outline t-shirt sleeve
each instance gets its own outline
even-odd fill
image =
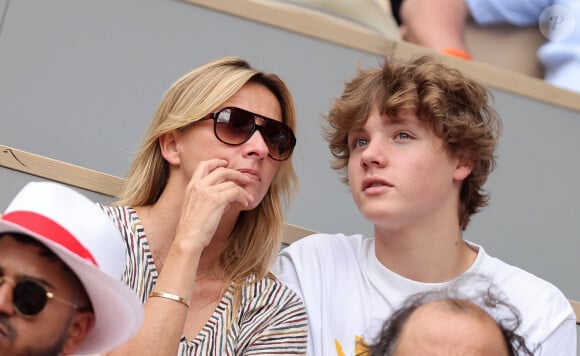
[[[536,354],[544,356],[555,355],[565,355],[576,356],[577,352],[577,330],[575,319],[569,319],[569,318],[562,321],[554,331],[541,343],[540,348]]]
[[[535,0],[531,1],[511,0],[466,0],[467,5],[470,13],[475,22],[482,25],[488,24],[507,23],[519,26],[525,26],[537,24],[541,13],[550,4],[550,0]]]

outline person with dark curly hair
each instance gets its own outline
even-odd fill
[[[534,356],[533,350],[528,349],[524,337],[514,331],[521,325],[521,317],[518,310],[504,300],[502,295],[491,287],[474,295],[467,295],[454,288],[448,288],[419,293],[408,298],[404,305],[385,321],[383,328],[374,344],[369,345],[369,356],[398,356],[415,354],[430,355],[447,355],[456,354],[510,356]],[[497,320],[492,317],[491,313],[503,316]]]
[[[404,0],[393,6],[393,11],[397,11],[396,17],[400,25],[401,36],[403,40],[430,48],[445,54],[470,59],[470,44],[465,40],[466,26],[470,17],[480,29],[490,25],[504,24],[519,27],[529,27],[536,26],[546,39],[537,50],[537,58],[543,69],[544,80],[548,83],[562,88],[580,93],[580,25],[580,2],[576,0],[539,0],[517,1],[493,0]],[[497,56],[505,56],[496,49],[489,49],[492,53],[497,51]]]
[[[463,235],[473,215],[488,203],[489,195],[483,188],[495,164],[495,151],[501,131],[501,120],[491,105],[491,96],[487,89],[458,70],[443,64],[433,57],[425,56],[408,60],[387,59],[379,68],[360,69],[358,75],[347,83],[342,94],[332,103],[323,132],[334,159],[332,167],[340,173],[343,182],[347,184],[358,210],[374,226],[374,239],[360,235],[318,234],[301,239],[281,251],[274,269],[278,277],[301,295],[306,306],[310,329],[308,354],[313,355],[353,355],[359,352],[357,346],[374,338],[384,320],[400,307],[410,295],[440,288],[466,273],[487,276],[522,313],[522,322],[517,330],[534,348],[541,343],[543,355],[576,355],[576,318],[569,301],[556,286],[528,272],[490,256],[481,245],[466,240]],[[496,236],[504,240],[510,236]]]

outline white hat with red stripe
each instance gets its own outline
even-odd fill
[[[22,233],[34,237],[55,253],[80,279],[91,301],[95,317],[95,323],[76,352],[81,353],[98,353],[108,351],[122,344],[135,334],[143,320],[143,310],[141,302],[133,291],[121,281],[125,265],[125,246],[119,231],[107,214],[93,202],[78,192],[64,185],[52,182],[33,182],[25,185],[12,201],[0,219],[0,234],[8,232]]]

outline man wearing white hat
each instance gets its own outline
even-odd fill
[[[125,342],[137,331],[143,317],[142,305],[134,293],[120,280],[124,270],[124,245],[118,230],[97,205],[79,193],[63,185],[49,182],[34,182],[26,185],[17,195],[0,218],[0,355],[39,355],[86,354],[106,352]]]

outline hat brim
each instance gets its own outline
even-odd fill
[[[109,351],[121,345],[136,333],[141,324],[143,316],[142,305],[136,294],[125,284],[119,279],[113,278],[99,269],[94,265],[79,257],[60,245],[42,236],[19,225],[6,221],[0,221],[0,234],[9,233],[20,233],[32,236],[56,254],[77,276],[82,283],[91,302],[95,317],[95,323],[75,353],[85,354],[98,353]]]

